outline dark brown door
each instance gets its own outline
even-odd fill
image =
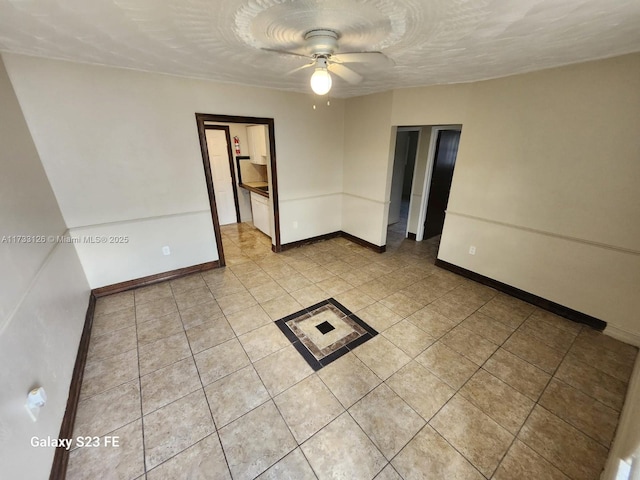
[[[451,185],[458,148],[460,137],[460,131],[452,130],[441,130],[438,135],[434,163],[431,180],[426,214],[424,240],[442,234],[445,216]]]

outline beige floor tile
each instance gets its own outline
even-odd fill
[[[297,312],[303,309],[302,305],[298,302],[290,295],[287,294],[273,299],[260,305],[273,321],[275,321]]]
[[[574,338],[583,328],[583,327],[588,328],[581,324],[554,314],[548,311],[537,308],[536,307],[530,317],[531,321],[542,321],[547,323],[552,326],[573,334]]]
[[[384,380],[389,377],[403,366],[407,364],[412,359],[388,340],[381,335],[376,336],[376,337],[357,347],[353,350],[354,354],[363,362],[379,377]]]
[[[255,368],[272,397],[275,396],[297,383],[311,374],[313,370],[292,345],[290,345],[258,361],[254,364]]]
[[[397,288],[389,284],[384,283],[381,279],[376,279],[357,285],[358,282],[353,278],[346,274],[344,274],[340,277],[357,287],[366,294],[379,301],[390,295],[398,290]]]
[[[135,308],[132,306],[108,314],[96,315],[94,318],[91,332],[92,338],[124,328],[135,326]]]
[[[236,276],[230,276],[222,281],[213,283],[205,279],[210,290],[216,300],[218,300],[221,298],[240,293],[247,293],[248,291],[242,283]]]
[[[181,479],[200,480],[198,479],[232,480],[217,434],[212,434],[163,463],[147,473],[147,480],[160,480]]]
[[[252,362],[255,362],[289,345],[290,342],[277,326],[273,323],[269,323],[243,335],[238,338],[246,352]]]
[[[153,302],[165,298],[169,298],[174,295],[169,282],[163,282],[157,284],[139,288],[133,291],[136,305],[141,305],[145,303]]]
[[[475,372],[479,368],[476,364],[465,358],[439,341],[438,341],[417,357],[416,361],[426,368],[445,382],[455,390],[459,389]]]
[[[172,402],[202,387],[193,358],[190,357],[141,377],[140,381],[141,385],[143,414],[147,414]]]
[[[136,328],[134,323],[134,325],[106,333],[98,336],[92,334],[90,341],[87,357],[87,361],[90,362],[111,356],[121,354],[137,348],[136,337]]]
[[[538,454],[517,439],[513,444],[493,477],[493,480],[499,480],[528,479],[535,480],[539,479],[552,480],[569,480],[569,478]]]
[[[74,438],[80,436],[103,436],[141,417],[139,380],[137,379],[79,402],[74,427]]]
[[[185,330],[198,325],[210,320],[214,320],[223,316],[222,310],[221,310],[216,301],[213,301],[198,305],[188,309],[182,310],[180,314]]]
[[[401,321],[402,317],[398,314],[394,312],[380,302],[376,302],[358,311],[356,315],[368,324],[378,332],[382,332]]]
[[[475,312],[461,323],[462,326],[485,338],[495,344],[500,345],[512,334],[515,329],[508,326],[488,316],[478,312]]]
[[[250,289],[249,291],[253,296],[258,303],[264,303],[275,298],[286,294],[287,292],[274,280],[267,281],[268,282]]]
[[[207,320],[202,323],[190,328],[185,331],[192,351],[195,354],[225,342],[235,337],[235,333],[225,318],[222,316],[211,320]]]
[[[501,380],[535,401],[539,398],[550,379],[552,377],[543,371],[500,347],[484,365],[483,368]]]
[[[400,292],[396,292],[380,300],[382,304],[403,318],[405,318],[419,310],[426,305]]]
[[[439,341],[453,350],[467,358],[478,365],[482,365],[495,351],[499,346],[465,328],[462,326],[457,326],[442,337]]]
[[[343,305],[352,312],[358,312],[358,317],[360,311],[366,307],[375,303],[375,299],[374,299],[357,288],[352,289],[334,296],[333,298]]]
[[[302,445],[302,450],[316,474],[320,480],[340,478],[355,480],[370,480],[380,472],[387,462],[384,457],[348,413],[344,413]]]
[[[631,345],[625,344],[614,339],[606,338],[604,334],[585,328],[576,339],[574,344],[571,349],[572,356],[624,382],[628,382],[634,367],[637,349]]]
[[[423,330],[434,338],[439,338],[445,334],[457,325],[457,322],[451,320],[427,306],[419,310],[406,319]]]
[[[393,466],[405,480],[449,479],[463,480],[481,480],[485,479],[474,467],[443,438],[427,424],[391,462]]]
[[[355,404],[349,410],[350,414],[388,460],[392,459],[411,439],[425,424],[425,420],[385,384],[381,384]]]
[[[577,359],[570,354],[564,360],[556,373],[556,377],[606,405],[618,411],[622,409],[627,388],[626,384],[620,380],[611,376],[592,366]]]
[[[326,268],[319,266],[308,269],[303,269],[300,273],[313,283],[317,283],[332,277],[335,275]]]
[[[318,268],[321,266],[317,262],[313,261],[306,256],[304,257],[291,259],[288,264],[297,271],[301,273],[314,268]],[[310,281],[315,282],[315,279]]]
[[[83,399],[95,395],[127,382],[138,377],[138,351],[134,349],[121,354],[87,362],[84,371],[80,399]]]
[[[182,332],[184,328],[179,314],[176,312],[165,316],[142,323],[137,326],[137,332],[138,344],[142,345]]]
[[[194,357],[202,383],[205,386],[248,365],[250,362],[239,341],[235,338],[226,342],[196,354]]]
[[[598,479],[607,457],[607,449],[582,433],[545,409],[537,405],[520,432],[518,438],[571,478]]]
[[[521,326],[518,331],[536,338],[546,345],[562,352],[566,352],[571,346],[575,339],[577,334],[557,327],[545,321],[537,319],[532,314]]]
[[[219,428],[228,424],[253,409],[267,401],[270,397],[253,366],[249,365],[205,387],[205,392],[216,424]]]
[[[189,346],[185,333],[182,332],[144,345],[139,346],[140,375],[145,375],[165,366],[169,365],[192,355]]]
[[[324,265],[325,268],[335,275],[338,275],[349,272],[353,270],[353,266],[350,265],[342,260],[335,260]]]
[[[562,360],[564,353],[548,346],[537,338],[518,330],[503,344],[503,348],[550,374],[553,374]]]
[[[348,408],[381,383],[381,380],[363,363],[351,352],[318,371],[318,375],[342,404],[346,408]]]
[[[273,465],[297,447],[296,443],[285,423],[271,400],[228,425],[220,429],[219,434],[233,478],[237,480],[252,479]]]
[[[125,309],[129,308],[134,306],[134,296],[133,291],[127,291],[98,298],[96,301],[94,315],[99,316],[113,313]]]
[[[274,398],[275,403],[298,443],[301,444],[343,412],[344,408],[320,379],[317,375],[311,375],[289,389]]]
[[[105,472],[109,472],[115,478],[133,479],[144,474],[143,440],[142,435],[142,420],[136,420],[114,431],[109,435],[118,439],[118,446],[106,445],[106,438],[100,439],[100,447],[91,447],[77,448],[70,452],[66,478],[70,480],[93,480],[99,478],[105,478]]]
[[[618,421],[619,412],[605,405],[567,384],[553,379],[538,402],[552,413],[566,421],[603,445],[608,448],[613,438]]]
[[[306,308],[324,300],[330,297],[326,292],[316,285],[311,285],[290,293],[291,295],[302,307]]]
[[[534,406],[534,402],[508,385],[481,368],[460,390],[460,395],[480,409],[504,428],[515,435],[523,424]]]
[[[254,297],[247,291],[243,291],[222,297],[216,299],[225,316],[229,317],[230,315],[249,308],[256,305],[257,303]]]
[[[533,312],[535,307],[512,297],[507,296],[503,294],[498,294],[495,298],[491,300],[479,309],[479,312],[497,320],[514,329],[519,327],[529,315]]]
[[[382,335],[393,343],[412,358],[418,355],[435,342],[435,339],[412,323],[405,319],[384,331]]]
[[[299,448],[297,448],[258,477],[257,480],[316,480],[316,476]]]
[[[491,476],[511,444],[514,437],[483,412],[459,395],[455,395],[428,423],[487,477]]]
[[[201,274],[199,273],[195,273],[190,275],[189,275],[170,281],[171,288],[175,295],[177,295],[187,291],[194,290],[207,286]]]
[[[147,303],[140,305],[136,305],[136,322],[139,324],[165,316],[174,313],[178,311],[176,303],[173,297],[168,297],[159,299],[153,302]]]
[[[174,292],[174,297],[180,311],[188,309],[198,305],[210,302],[214,300],[214,298],[209,288],[205,285],[203,280],[203,286],[179,292]]]
[[[403,480],[400,476],[396,471],[390,463],[375,477],[375,480]]]
[[[238,278],[241,282],[248,290],[273,282],[273,278],[261,269],[258,270],[247,274],[239,275],[238,274]]]
[[[365,268],[361,269],[350,266],[351,270],[337,274],[342,279],[355,287],[361,287],[366,284],[370,284],[365,289],[367,293],[372,295],[377,292],[382,296],[386,296],[390,293],[385,289],[380,289],[382,284],[379,282],[374,282],[379,276]]]
[[[256,305],[228,315],[225,317],[233,329],[236,335],[240,336],[241,335],[264,325],[272,323],[271,319],[260,305]]]
[[[462,301],[457,297],[452,297],[450,292],[444,296],[436,300],[429,305],[431,309],[443,315],[453,321],[460,322],[476,311],[479,307],[474,303],[469,303]]]
[[[295,269],[283,262],[282,264],[279,264],[267,266],[264,267],[265,272],[272,278],[280,283],[280,279],[283,279],[291,277],[296,277],[299,275],[306,280],[306,278],[299,274]],[[288,291],[283,285],[280,285]]]
[[[215,431],[215,429],[209,408],[203,391],[200,389],[145,416],[144,421],[144,438],[146,466],[149,470],[160,464],[178,453],[191,446]]]
[[[289,275],[279,277],[278,276],[276,280],[281,287],[289,293],[309,286],[314,284],[301,274],[295,271]]]
[[[387,385],[414,409],[418,413],[427,421],[454,395],[455,391],[445,383],[415,361],[412,361],[386,380]]]
[[[351,290],[354,286],[349,283],[343,279],[337,276],[333,276],[319,282],[316,285],[324,290],[326,297],[334,297],[339,294]]]
[[[257,263],[253,261],[249,261],[241,264],[232,265],[228,268],[239,278],[245,276],[252,275],[256,273],[259,273],[263,271],[261,267]]]

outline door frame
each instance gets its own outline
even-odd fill
[[[416,236],[416,241],[422,241],[424,238],[424,225],[426,217],[430,187],[435,159],[437,142],[440,131],[447,130],[451,130],[462,131],[462,125],[458,124],[453,125],[439,125],[431,127],[431,133],[427,158],[425,177],[422,189],[422,199],[419,212]]]
[[[205,130],[223,130],[225,133],[226,144],[230,170],[231,180],[232,184],[235,208],[236,216],[236,223],[240,223],[240,213],[237,186],[237,181],[235,173],[235,165],[233,159],[233,152],[231,146],[230,128],[226,125],[204,125]],[[207,156],[208,154],[208,148],[207,150]]]
[[[280,229],[278,190],[275,141],[274,118],[239,116],[199,113],[195,114],[200,146],[212,220],[218,253],[220,266],[226,265],[217,210],[209,157],[205,134],[205,130],[215,125],[206,125],[205,122],[226,123],[259,124],[267,126],[269,139],[271,180],[270,193],[273,211],[274,225],[274,234],[272,238],[272,251],[277,252],[282,251]]]
[[[412,182],[410,194],[408,215],[407,222],[405,230],[405,238],[408,238],[409,232],[409,219],[411,215],[414,193],[414,181],[418,167],[418,155],[420,151],[420,145],[423,140],[423,132],[421,126],[398,126],[396,130],[396,138],[395,142],[397,143],[397,132],[417,132],[418,136],[415,155],[414,160],[414,166],[411,183]]]

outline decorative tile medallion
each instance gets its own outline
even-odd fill
[[[376,336],[378,332],[334,299],[330,298],[279,320],[275,323],[314,370],[318,370],[335,360],[357,346]]]

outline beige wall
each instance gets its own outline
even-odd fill
[[[393,164],[394,145],[390,139],[395,139],[395,131],[389,122],[393,97],[392,92],[363,96],[346,100],[345,124],[344,175],[342,190],[342,230],[377,245],[383,245],[386,237],[386,230]]]
[[[30,447],[31,436],[57,438],[66,405],[69,386],[89,298],[89,288],[74,248],[69,244],[58,244],[47,237],[66,234],[66,227],[4,67],[0,59],[0,212],[0,237],[18,235],[44,236],[44,244],[0,242],[0,401],[0,461],[2,478],[48,478],[54,449]],[[27,392],[38,385],[44,387],[49,398],[36,423],[32,422],[24,408]]]
[[[7,69],[64,217],[72,232],[129,236],[130,242],[125,244],[77,247],[91,287],[97,287],[212,260],[218,259],[208,207],[208,200],[195,121],[194,112],[274,118],[280,199],[282,243],[287,243],[340,229],[341,217],[335,206],[341,202],[344,101],[333,100],[330,107],[313,110],[311,97],[305,95],[125,70],[13,55],[6,55]],[[172,256],[164,257],[161,251],[163,245],[171,246]],[[306,214],[309,206],[315,213],[314,217]],[[327,202],[327,195],[334,196],[333,201]]]
[[[636,343],[640,342],[640,295],[640,187],[640,89],[636,88],[640,73],[640,54],[636,54],[472,84],[394,90],[389,118],[384,116],[389,109],[371,96],[347,101],[347,118],[360,118],[377,105],[376,123],[361,131],[360,144],[376,146],[345,150],[345,173],[349,160],[367,155],[367,162],[381,174],[386,169],[380,166],[388,157],[389,144],[383,144],[393,126],[461,124],[463,131],[457,160],[439,258],[609,322],[608,333]],[[373,171],[360,191],[371,189],[371,196],[379,195],[383,190]],[[371,217],[380,232],[386,227],[382,218]],[[467,253],[470,245],[477,246],[475,257]]]

